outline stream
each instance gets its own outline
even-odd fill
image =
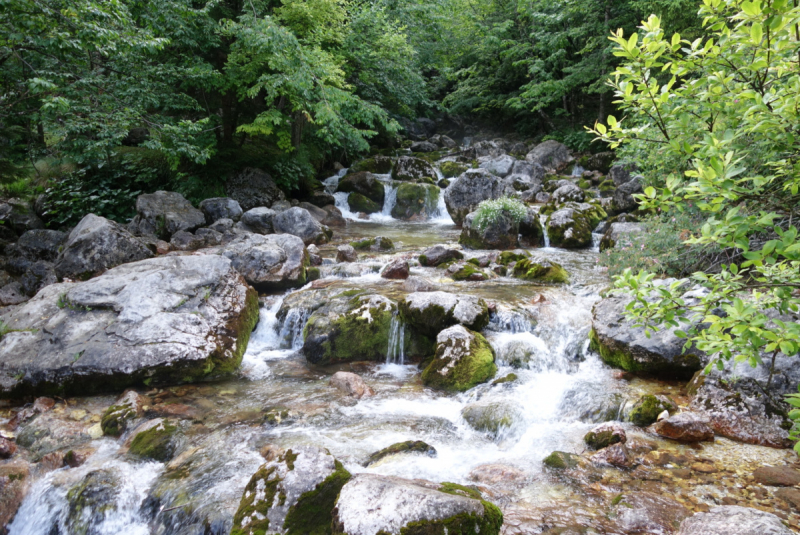
[[[568,250],[545,247],[529,250],[533,257],[558,261],[570,274],[569,285],[542,286],[502,276],[485,282],[454,282],[440,270],[412,265],[411,275],[426,279],[443,291],[482,297],[497,307],[484,334],[496,352],[499,378],[515,372],[519,379],[499,385],[483,384],[461,394],[446,394],[423,386],[417,364],[406,363],[402,322],[394,321],[384,363],[358,363],[336,368],[359,373],[377,394],[359,401],[346,396],[327,384],[333,370],[308,367],[302,354],[303,329],[310,311],[294,308],[280,321],[277,314],[288,293],[261,296],[260,321],[250,340],[238,377],[221,383],[188,385],[142,391],[160,403],[184,406],[194,417],[180,421],[184,437],[179,456],[169,463],[135,461],[126,456],[128,436],[92,439],[87,462],[76,468],[60,468],[38,477],[9,529],[10,535],[56,535],[74,532],[76,514],[91,534],[227,534],[245,485],[264,460],[258,450],[270,443],[284,448],[308,444],[326,447],[352,473],[366,472],[479,486],[506,514],[504,533],[544,533],[547,526],[576,527],[568,533],[618,533],[609,525],[608,503],[617,493],[640,489],[671,495],[692,510],[704,510],[735,494],[751,466],[787,462],[792,452],[742,444],[721,438],[698,449],[663,440],[625,423],[629,440],[656,444],[660,450],[713,462],[720,470],[710,478],[680,479],[667,474],[647,480],[612,468],[588,468],[578,481],[556,478],[544,469],[541,461],[553,451],[584,452],[583,436],[599,422],[623,419],[639,396],[649,393],[666,394],[685,404],[684,384],[631,378],[605,365],[588,347],[592,308],[611,281],[598,263],[598,249]],[[389,175],[377,175],[387,191],[383,210],[362,221],[348,209],[347,194],[335,193],[336,205],[349,221],[346,228],[336,229],[333,242],[319,248],[324,259],[336,258],[336,246],[357,239],[380,236],[391,238],[397,248],[389,254],[369,253],[343,271],[329,262],[322,266],[323,280],[342,288],[384,291],[388,282],[378,276],[379,269],[397,257],[416,258],[424,248],[437,244],[457,244],[459,233],[446,211],[440,194],[440,209],[432,220],[420,222],[397,221],[390,216],[397,190]],[[74,503],[68,490],[99,469],[116,480],[114,496],[103,498],[104,507]],[[92,425],[116,397],[108,395],[69,399],[54,410],[62,419]],[[499,406],[510,420],[495,433],[476,430],[462,416],[464,409],[475,404]],[[369,455],[396,442],[421,439],[436,449],[436,457],[412,455],[390,457],[367,468],[362,465]],[[346,170],[324,181],[331,194]],[[487,252],[464,251],[468,259]],[[264,413],[279,415],[265,423]],[[311,291],[312,284],[295,291]]]

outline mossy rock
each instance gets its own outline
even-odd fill
[[[137,412],[135,408],[125,404],[113,405],[106,410],[101,419],[101,428],[104,435],[116,437],[122,434],[125,430],[127,426],[127,422],[133,419],[137,416]]]
[[[376,156],[359,161],[351,166],[348,171],[353,173],[363,171],[367,171],[376,174],[387,174],[391,172],[392,166],[392,159],[385,156],[376,155]]]
[[[445,178],[449,178],[458,177],[469,169],[469,167],[465,165],[455,162],[451,161],[442,162],[439,166],[439,169]]]
[[[446,189],[451,183],[452,182],[448,179],[442,179],[436,184],[442,189]]]
[[[440,189],[434,184],[403,183],[398,187],[396,199],[396,203],[391,212],[392,217],[405,220],[414,219],[426,219],[436,212],[440,193]]]
[[[468,262],[450,276],[456,281],[484,281],[489,279],[490,277],[486,272],[477,268],[472,262]]]
[[[591,450],[599,450],[614,444],[621,442],[621,437],[615,433],[613,428],[609,427],[606,427],[597,432],[593,431],[588,432],[584,437],[584,442]]]
[[[494,350],[488,342],[480,333],[472,332],[460,325],[456,325],[441,332],[437,338],[436,354],[432,362],[425,369],[422,374],[422,380],[425,385],[442,390],[462,392],[470,389],[479,384],[489,381],[497,372]]]
[[[366,238],[361,240],[350,242],[351,246],[358,251],[362,251],[385,252],[394,250],[395,246],[390,238],[380,236],[373,238]]]
[[[511,428],[515,422],[521,419],[521,410],[516,406],[510,403],[504,402],[493,402],[489,403],[476,403],[468,405],[462,410],[461,414],[464,419],[473,429],[487,433],[494,437],[498,436],[504,429]]]
[[[514,277],[530,281],[536,281],[546,283],[567,283],[569,280],[569,274],[562,266],[554,262],[547,260],[540,262],[534,262],[529,259],[524,259],[517,262],[514,267],[513,273]]]
[[[518,376],[514,373],[510,373],[505,376],[492,382],[492,385],[498,385],[502,384],[515,382],[518,380]]]
[[[646,427],[656,422],[659,414],[666,410],[671,413],[675,411],[677,407],[674,402],[665,396],[644,395],[635,403],[629,415],[628,419],[635,425],[642,427]]]
[[[554,469],[565,469],[577,467],[580,461],[580,457],[577,455],[565,452],[555,451],[542,461],[545,466]]]
[[[383,208],[378,203],[357,192],[351,192],[348,197],[348,204],[352,212],[359,213],[363,212],[369,214],[380,212]]]
[[[363,464],[366,467],[378,462],[386,457],[403,454],[417,454],[426,455],[430,457],[435,457],[437,453],[433,447],[422,441],[407,441],[394,444],[370,455],[369,459]]]
[[[528,255],[523,251],[516,250],[518,251],[505,251],[501,252],[496,263],[506,266],[513,262],[517,262],[528,259]]]
[[[96,526],[102,522],[106,515],[111,513],[117,509],[116,499],[119,493],[120,480],[111,470],[99,469],[90,472],[77,484],[68,490],[66,498],[68,506],[68,515],[65,523],[70,535],[90,535],[96,533]]]
[[[165,462],[171,459],[175,452],[176,446],[175,435],[178,430],[178,428],[167,420],[162,420],[149,428],[136,434],[130,445],[129,452],[133,455],[142,458]]]

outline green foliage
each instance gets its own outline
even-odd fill
[[[505,215],[510,215],[514,221],[518,224],[527,216],[527,208],[521,201],[507,197],[502,197],[498,199],[482,201],[478,206],[476,210],[476,214],[472,222],[475,229],[482,232],[490,225],[496,222]]]
[[[615,72],[612,84],[626,118],[621,121],[610,115],[606,125],[598,123],[592,131],[614,146],[631,142],[652,144],[676,158],[691,162],[683,175],[668,175],[664,189],[648,186],[640,199],[645,208],[679,210],[694,203],[705,219],[698,235],[686,237],[685,244],[734,250],[741,259],[712,272],[696,271],[691,279],[708,291],[695,305],[689,305],[680,297],[685,290],[685,280],[664,286],[654,284],[654,273],[625,270],[614,284],[634,297],[627,313],[649,331],[662,326],[697,325],[690,320],[700,318],[709,328],[688,327],[676,333],[713,357],[710,365],[722,368],[725,360],[746,361],[754,366],[766,360],[771,370],[778,355],[795,356],[800,348],[800,324],[783,319],[800,309],[800,244],[794,224],[800,202],[800,141],[795,134],[800,106],[800,73],[796,67],[800,56],[800,8],[782,0],[767,3],[730,0],[703,0],[700,11],[709,38],[690,41],[676,34],[667,40],[659,17],[652,16],[641,26],[641,33],[626,37],[621,29],[613,34],[615,54],[625,61]]]

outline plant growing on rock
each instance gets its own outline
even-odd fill
[[[507,197],[500,197],[502,198],[491,200],[485,200],[479,204],[473,222],[474,227],[479,231],[483,231],[492,224],[496,222],[502,217],[504,212],[511,215],[512,219],[518,224],[523,221],[527,214],[527,209],[521,201]]]
[[[624,144],[650,144],[650,151],[690,163],[683,176],[669,175],[661,191],[650,185],[639,198],[643,207],[656,210],[679,210],[695,204],[706,218],[699,235],[686,237],[684,243],[734,251],[734,260],[713,272],[697,271],[688,279],[663,286],[656,284],[652,273],[627,270],[616,279],[615,287],[635,297],[626,313],[649,331],[662,326],[694,325],[676,333],[711,356],[710,367],[723,368],[726,361],[745,361],[755,366],[765,361],[771,371],[778,356],[792,357],[800,352],[800,323],[789,318],[800,310],[800,243],[795,223],[800,205],[800,139],[795,132],[800,116],[800,71],[797,64],[800,57],[800,7],[786,0],[757,1],[704,0],[700,8],[708,38],[689,41],[676,34],[667,40],[658,17],[652,16],[642,24],[640,33],[626,38],[620,29],[611,38],[617,45],[615,54],[624,60],[611,81],[626,117],[623,121],[609,115],[607,125],[597,124],[592,131],[614,147]],[[691,283],[701,286],[702,297],[690,306],[681,296]],[[764,391],[769,392],[771,372]]]

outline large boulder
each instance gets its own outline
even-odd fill
[[[199,209],[204,213],[206,219],[206,223],[210,225],[220,219],[226,218],[237,222],[241,217],[243,213],[242,208],[236,200],[226,197],[204,199],[199,205]]]
[[[503,250],[516,248],[519,244],[518,236],[520,232],[519,223],[510,212],[503,210],[498,216],[481,228],[476,225],[474,221],[477,213],[473,212],[467,215],[463,223],[459,243],[467,249],[498,249]]]
[[[435,170],[432,165],[423,159],[405,156],[398,158],[392,170],[392,177],[394,180],[409,181],[417,181],[426,177],[434,178],[437,176]]]
[[[85,279],[95,274],[122,264],[150,258],[153,254],[143,242],[117,223],[93,214],[87,214],[70,233],[55,263],[55,272],[59,278]]]
[[[424,153],[435,152],[439,150],[439,147],[435,144],[428,141],[420,141],[413,143],[410,147],[411,152],[420,152]]]
[[[10,229],[18,235],[23,234],[25,231],[35,229],[42,229],[46,226],[36,213],[30,203],[17,199],[10,199],[0,203],[0,222],[2,227]]]
[[[378,533],[395,534],[399,533],[462,534],[472,533],[484,535],[498,535],[503,522],[503,515],[497,507],[481,498],[480,493],[469,488],[447,483],[439,484],[421,480],[412,480],[374,474],[362,473],[354,476],[341,490],[334,510],[333,533],[345,533],[349,535],[374,535]]]
[[[327,450],[313,446],[300,446],[285,451],[260,467],[246,486],[233,521],[232,535],[296,533],[301,534],[329,533],[336,499],[345,483],[351,478],[350,473]]]
[[[569,149],[561,143],[554,140],[548,140],[538,145],[526,155],[526,160],[532,163],[536,163],[547,169],[559,171],[566,167],[574,159]]]
[[[438,203],[440,192],[440,188],[434,185],[426,184],[403,183],[397,188],[396,202],[391,212],[392,217],[405,220],[425,220],[434,214],[437,210]]]
[[[385,189],[383,184],[375,178],[371,172],[365,171],[353,173],[347,175],[340,180],[337,187],[337,191],[360,194],[374,202],[379,206],[383,206],[385,198]]]
[[[600,251],[615,247],[617,243],[621,240],[628,243],[630,242],[630,236],[641,233],[644,229],[642,223],[624,223],[617,222],[609,224],[600,242]]]
[[[273,219],[277,213],[273,210],[265,207],[257,207],[249,210],[241,215],[240,227],[248,231],[264,235],[273,233]]]
[[[308,254],[302,240],[290,234],[278,234],[264,235],[244,233],[220,248],[218,253],[230,260],[232,267],[242,275],[248,283],[260,291],[270,291],[300,287],[307,283]]]
[[[566,248],[581,248],[590,246],[592,243],[592,230],[594,227],[591,223],[591,218],[587,216],[586,212],[575,206],[566,206],[557,210],[551,214],[547,222],[546,230],[552,246]]]
[[[422,380],[424,384],[441,390],[463,392],[489,380],[496,374],[495,353],[488,341],[480,334],[469,330],[461,325],[455,325],[440,332],[437,336],[436,354],[432,362],[422,373]]]
[[[590,155],[581,160],[581,164],[586,170],[593,171],[597,171],[603,174],[608,174],[616,157],[615,153],[610,151],[606,151]]]
[[[459,324],[474,330],[481,330],[488,324],[489,318],[488,306],[484,300],[474,296],[458,295],[440,291],[432,292],[417,292],[409,294],[399,303],[400,311],[405,321],[423,332],[433,336],[448,326]]]
[[[244,211],[260,206],[270,207],[274,203],[284,199],[285,195],[278,187],[269,174],[260,169],[254,168],[246,168],[241,171],[231,175],[226,184],[226,191],[229,197],[237,201]]]
[[[498,157],[485,159],[486,160],[480,162],[480,167],[499,177],[505,177],[510,174],[517,160],[511,156],[507,155],[503,155]]]
[[[585,194],[583,190],[577,186],[571,183],[562,186],[553,191],[551,198],[555,203],[559,204],[572,201],[577,202],[583,202],[585,198]]]
[[[354,164],[350,167],[349,172],[354,173],[365,171],[377,174],[390,174],[392,167],[392,159],[386,156],[376,155],[376,156],[359,161]]]
[[[519,233],[525,245],[533,247],[537,247],[544,244],[544,233],[545,231],[537,210],[532,207],[528,207],[526,216],[519,224]]]
[[[632,174],[639,170],[635,164],[626,163],[628,164],[618,164],[611,167],[608,173],[609,178],[613,181],[614,186],[618,187],[630,181],[633,176]]]
[[[67,238],[67,234],[59,231],[47,229],[33,229],[24,232],[14,246],[14,250],[20,254],[31,260],[39,260],[54,261],[58,255],[62,245]],[[8,247],[5,253],[10,256],[11,252]]]
[[[0,396],[13,397],[51,393],[84,395],[96,391],[113,391],[144,382],[158,384],[192,381],[231,373],[238,367],[258,315],[257,294],[233,268],[229,260],[218,255],[153,258],[119,266],[88,282],[55,284],[44,288],[28,303],[2,316],[2,321],[14,330],[0,339]]]
[[[675,328],[665,328],[646,336],[644,327],[634,327],[632,322],[625,318],[625,309],[632,298],[622,295],[615,295],[604,298],[593,307],[593,328],[590,335],[592,349],[597,352],[607,364],[629,371],[668,377],[688,378],[703,367],[705,355],[694,347],[684,350],[685,339],[675,336]]]
[[[660,436],[681,442],[691,443],[705,441],[714,441],[714,433],[707,420],[704,416],[697,413],[687,412],[682,412],[675,415],[659,420],[653,426],[653,430]]]
[[[620,186],[616,189],[612,198],[611,209],[612,215],[635,211],[639,206],[637,201],[634,197],[635,194],[640,194],[644,191],[641,182],[642,176],[634,176],[631,180]]]
[[[206,224],[206,219],[203,212],[193,207],[191,203],[180,194],[176,192],[158,191],[154,193],[141,195],[137,198],[136,207],[137,214],[129,225],[129,229],[136,235],[156,237],[160,239],[167,240],[178,231],[192,231]]]
[[[536,183],[536,182],[541,183],[543,180],[546,173],[544,169],[540,164],[523,160],[515,160],[511,169],[510,176],[514,176],[527,177],[531,182]]]
[[[483,200],[496,199],[503,196],[506,186],[502,180],[483,169],[470,169],[451,182],[444,192],[444,199],[448,212],[455,223],[460,226],[468,214],[474,211]]]
[[[299,207],[293,207],[275,215],[272,220],[273,226],[276,233],[281,233],[290,234],[301,238],[306,245],[314,244],[317,245],[323,244],[328,242],[332,234],[330,230],[322,225],[315,219],[311,215],[307,210]]]
[[[353,192],[348,195],[348,205],[351,212],[370,214],[379,212],[382,210],[382,206],[376,202],[357,192]]]
[[[714,507],[706,513],[697,513],[681,522],[677,535],[791,535],[792,531],[784,525],[780,518],[774,514],[757,509],[732,505]]]

